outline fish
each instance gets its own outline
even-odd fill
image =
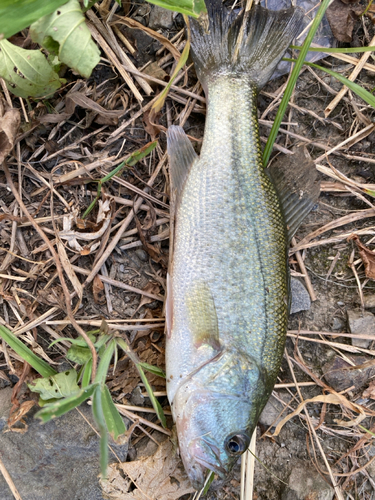
[[[220,0],[207,0],[209,28],[190,18],[192,59],[208,103],[204,135],[199,158],[182,127],[172,126],[167,131],[167,141],[174,220],[172,252],[167,278],[166,321],[166,363],[167,393],[176,427],[180,454],[193,488],[200,489],[210,470],[224,478],[248,447],[260,414],[270,396],[278,374],[283,354],[290,303],[287,255],[289,243],[301,222],[315,204],[319,194],[319,186],[314,176],[315,166],[302,155],[291,171],[283,167],[265,169],[263,165],[257,116],[257,97],[299,29],[303,13],[298,7],[275,12],[257,5],[239,14],[226,8]]]

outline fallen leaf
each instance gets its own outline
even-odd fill
[[[101,487],[106,498],[113,500],[177,500],[186,495],[194,492],[181,463],[174,452],[172,442],[167,438],[158,448],[154,455],[131,462],[110,465],[108,469],[108,480],[101,480]]]
[[[103,304],[105,301],[105,297],[103,296],[104,290],[104,285],[98,275],[96,275],[93,281],[93,294],[95,303],[99,304]]]
[[[9,416],[8,422],[9,430],[12,430],[14,432],[25,433],[29,427],[23,419],[23,418],[37,402],[30,400],[22,403],[17,410],[12,412]],[[18,422],[22,423],[24,427],[20,428],[12,428]]]
[[[362,397],[365,398],[369,398],[375,400],[375,380],[374,380],[372,381],[371,381],[369,386],[363,393]]]
[[[351,2],[351,0],[334,0],[328,8],[326,12],[326,16],[332,30],[333,34],[336,38],[338,40],[342,42],[348,42],[352,41],[352,34],[355,22],[362,13],[364,9],[358,2]]]
[[[7,156],[13,147],[15,139],[20,123],[20,114],[18,110],[13,108],[8,108],[0,119],[0,164],[2,164],[4,160]]]
[[[166,256],[159,250],[157,246],[153,245],[147,241],[147,232],[142,227],[138,218],[134,213],[134,218],[140,239],[142,243],[144,249],[150,256],[155,262],[160,263],[166,268],[168,264],[168,260]]]
[[[331,404],[342,405],[354,412],[358,413],[358,415],[355,419],[347,421],[339,420],[334,418],[334,422],[338,425],[345,427],[353,427],[359,423],[366,418],[366,414],[363,407],[349,401],[342,395],[338,393],[333,393],[326,395],[320,395],[313,398],[302,401],[294,411],[289,414],[277,425],[272,437],[278,436],[283,426],[292,418],[300,414],[307,404],[312,403],[326,403]]]
[[[355,233],[348,238],[348,240],[354,240],[357,245],[362,261],[365,267],[365,273],[368,278],[375,279],[375,252],[371,250],[365,245],[360,241],[359,237]]]
[[[154,62],[147,66],[143,69],[143,73],[150,76],[158,79],[162,81],[168,82],[170,77],[169,76],[158,64],[155,60]],[[149,83],[152,88],[155,89],[159,84],[156,82],[150,81]]]
[[[150,115],[151,111],[147,110],[143,115],[142,121],[143,121],[145,131],[150,135],[153,142],[160,133],[160,130],[165,127],[159,126],[158,122],[160,115],[159,113],[155,115],[155,114]]]
[[[144,291],[145,291],[152,294],[159,295],[160,291],[160,287],[159,285],[155,283],[149,282],[145,288],[144,287]],[[154,299],[151,298],[143,295],[139,304],[135,312],[139,311],[139,310],[143,305],[148,304],[154,302]]]

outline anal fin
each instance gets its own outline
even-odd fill
[[[317,173],[316,168],[307,151],[304,147],[299,147],[294,150],[294,154],[282,157],[276,161],[267,169],[268,173],[272,180],[279,197],[287,227],[288,236],[288,240],[291,241],[301,223],[315,205],[319,197],[320,191],[320,182],[317,178]]]

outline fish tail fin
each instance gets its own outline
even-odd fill
[[[268,81],[281,58],[294,37],[298,34],[303,16],[303,11],[297,7],[278,11],[271,11],[256,4],[250,11],[243,11],[239,14],[227,9],[220,0],[206,0],[209,23],[208,32],[200,22],[194,19],[190,18],[191,34],[191,50],[197,73],[201,83],[205,86],[208,79],[216,77],[220,74],[247,74],[252,82],[260,89]]]

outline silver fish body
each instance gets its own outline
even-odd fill
[[[288,315],[288,281],[287,252],[288,238],[282,206],[274,185],[262,163],[256,105],[259,82],[253,74],[222,64],[211,72],[204,65],[200,70],[200,78],[204,86],[207,100],[207,114],[204,137],[200,157],[195,156],[182,129],[175,127],[169,130],[168,145],[176,188],[176,223],[172,264],[169,273],[167,311],[168,328],[166,354],[167,368],[167,391],[177,429],[181,457],[192,483],[197,488],[202,487],[207,469],[224,476],[247,448],[261,412],[271,393],[278,373],[283,353]]]

